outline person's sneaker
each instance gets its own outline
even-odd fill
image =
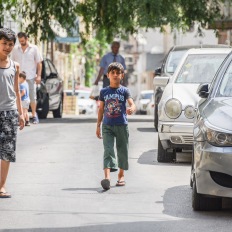
[[[32,117],[32,123],[34,124],[38,124],[39,122],[38,116],[37,115],[34,117]]]
[[[25,126],[30,126],[30,122],[28,121],[26,121],[25,124]]]

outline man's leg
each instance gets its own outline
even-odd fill
[[[8,173],[10,164],[10,162],[8,161],[1,160],[1,175],[0,188],[0,192],[1,192],[5,193],[6,191],[5,186]]]
[[[32,102],[30,104],[32,112],[32,117],[36,117],[37,116],[36,113],[36,101]]]
[[[36,112],[36,86],[35,81],[34,79],[31,79],[27,80],[29,86],[29,90],[30,104],[32,112],[33,123],[35,124],[39,123],[39,122]]]

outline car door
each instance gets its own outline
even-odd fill
[[[53,64],[50,60],[46,59],[44,62],[45,68],[46,81],[45,83],[49,96],[49,110],[55,110],[59,107],[62,96],[62,80],[60,79],[56,69]]]

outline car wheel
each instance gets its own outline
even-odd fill
[[[59,105],[59,107],[55,110],[53,110],[53,117],[56,118],[62,118],[63,109],[63,105],[62,98]]]
[[[168,151],[164,149],[160,140],[159,135],[158,138],[158,148],[157,161],[160,162],[166,163],[171,162],[174,160],[175,156],[175,151],[171,152],[166,152]]]
[[[192,206],[193,210],[198,211],[203,211],[220,210],[222,207],[222,198],[218,197],[217,199],[216,197],[214,198],[207,197],[201,194],[197,194],[196,182],[195,179],[193,183],[192,196]]]
[[[41,119],[46,119],[49,111],[49,97],[47,94],[43,99],[42,97],[38,99],[37,104],[37,114],[40,120]]]

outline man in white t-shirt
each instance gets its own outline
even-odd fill
[[[39,123],[38,117],[36,113],[36,84],[40,84],[41,80],[42,62],[42,57],[37,46],[30,43],[29,43],[27,34],[23,32],[19,32],[18,35],[18,39],[20,44],[15,46],[12,52],[11,57],[12,59],[20,64],[20,69],[26,73],[27,77],[27,81],[29,86],[29,90],[30,102],[32,113],[32,123],[35,124]]]

